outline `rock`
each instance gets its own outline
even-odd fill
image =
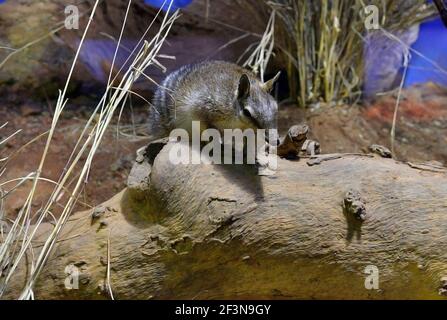
[[[100,218],[105,214],[106,210],[106,208],[102,206],[99,206],[94,208],[91,216],[93,222]]]
[[[390,150],[387,148],[381,145],[375,144],[373,144],[368,147],[368,148],[370,151],[379,155],[384,158],[392,158],[392,154]]]
[[[365,76],[364,93],[367,98],[373,99],[377,93],[388,91],[392,89],[398,83],[397,79],[400,71],[403,65],[403,61],[406,49],[404,46],[411,46],[417,40],[419,33],[419,26],[417,25],[407,30],[393,33],[402,43],[388,37],[381,31],[369,32],[366,39],[365,56]]]
[[[305,141],[301,149],[301,152],[306,155],[309,156],[313,156],[317,155],[321,153],[320,143],[318,141],[310,140],[309,139]]]

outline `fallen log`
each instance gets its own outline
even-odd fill
[[[371,155],[348,154],[324,155],[292,161],[279,159],[276,174],[258,177],[255,166],[234,165],[173,165],[168,161],[169,150],[175,145],[164,140],[140,153],[129,179],[129,187],[93,211],[80,212],[71,217],[34,291],[37,299],[90,299],[107,298],[107,267],[110,266],[110,284],[115,299],[262,299],[266,298],[365,299],[428,299],[445,297],[447,266],[447,176],[445,170],[428,170],[429,166],[413,166],[394,160]],[[16,297],[23,284],[25,267],[12,282],[6,297]],[[68,290],[65,284],[72,269],[79,271],[79,289]],[[52,227],[49,223],[42,231],[40,241]],[[35,251],[39,249],[39,242],[34,242]]]

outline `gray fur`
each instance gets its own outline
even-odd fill
[[[167,136],[173,128],[182,128],[191,131],[191,121],[196,120],[201,122],[201,129],[216,128],[223,134],[223,129],[234,129],[261,128],[265,129],[276,128],[277,104],[273,97],[267,92],[268,88],[252,73],[235,64],[221,61],[209,61],[193,65],[187,65],[172,73],[166,78],[156,92],[153,101],[153,106],[150,117],[150,128],[153,135],[158,137]],[[250,84],[249,95],[238,99],[238,89],[241,78],[244,74],[248,76]],[[243,109],[247,109],[244,114]]]

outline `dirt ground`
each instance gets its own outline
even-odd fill
[[[322,153],[345,152],[368,152],[368,146],[372,144],[378,144],[391,148],[390,134],[396,102],[396,96],[387,96],[364,106],[351,106],[319,107],[304,112],[290,106],[281,109],[280,128],[285,129],[300,119],[310,125],[312,137],[321,143]],[[398,109],[396,120],[395,151],[395,158],[402,161],[420,162],[437,161],[447,165],[447,90],[432,84],[419,87],[415,87],[403,93]]]
[[[5,174],[1,177],[2,182],[22,177],[37,169],[48,135],[44,134],[51,126],[52,115],[45,106],[33,105],[23,105],[17,110],[9,106],[3,106],[0,111],[1,123],[8,122],[7,126],[0,135],[4,136],[21,128],[23,130],[10,141],[6,145],[0,152],[2,157],[12,154],[25,144],[42,134],[40,138],[22,150],[9,161]],[[89,178],[77,209],[91,207],[106,200],[125,186],[128,173],[135,156],[135,151],[149,140],[143,138],[133,139],[126,137],[117,137],[116,122],[108,132],[99,150],[96,154]],[[59,123],[49,150],[48,158],[44,166],[42,177],[55,181],[59,178],[79,137],[88,117],[88,111],[82,107],[77,110],[69,110],[64,113]],[[6,203],[8,213],[13,214],[19,210],[29,190],[29,184],[18,189],[12,196],[8,196]],[[38,208],[44,204],[54,187],[52,183],[41,182],[39,186],[39,191],[33,205]],[[12,183],[3,189],[9,190],[16,183]],[[121,130],[125,131],[126,125],[122,124]]]
[[[319,106],[308,110],[300,109],[293,105],[280,105],[279,128],[283,134],[291,125],[304,122],[310,125],[312,138],[320,142],[322,153],[345,152],[368,152],[368,146],[375,143],[390,147],[390,134],[396,98],[390,95],[369,106]],[[447,160],[447,90],[431,84],[405,92],[398,110],[396,136],[396,158],[403,161],[422,162],[434,160],[446,164]],[[147,143],[150,139],[142,137],[137,138],[117,136],[117,126],[115,121],[96,155],[89,179],[77,209],[94,206],[106,200],[125,187],[126,181],[136,150]],[[13,153],[25,144],[50,129],[52,117],[51,105],[33,103],[14,106],[10,102],[0,105],[0,125],[8,121],[8,126],[0,132],[3,137],[21,128],[20,133],[0,149],[0,159]],[[58,125],[43,172],[42,176],[54,181],[58,180],[64,168],[89,114],[89,108],[80,104],[69,106]],[[9,163],[0,183],[25,176],[36,169],[41,158],[47,135],[43,136],[22,150]],[[128,111],[121,120],[121,130],[131,134],[135,128],[138,135],[145,134],[148,110],[144,106],[133,109],[132,117]],[[29,184],[21,187],[8,198],[6,204],[8,215],[13,216],[20,208],[29,189]],[[42,182],[33,205],[38,208],[43,205],[53,189],[54,184]],[[13,188],[14,182],[3,187],[6,191]]]

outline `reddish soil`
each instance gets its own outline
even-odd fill
[[[283,132],[291,125],[300,121],[308,123],[311,129],[311,136],[320,142],[323,153],[342,152],[367,152],[368,146],[372,144],[379,144],[390,148],[391,143],[390,134],[396,102],[396,96],[385,97],[370,105],[361,107],[351,106],[322,107],[304,112],[297,109],[293,106],[281,107],[280,126]],[[420,87],[416,87],[403,92],[397,114],[395,144],[396,159],[404,161],[421,162],[436,160],[447,165],[447,89],[431,84]]]
[[[108,133],[96,154],[89,178],[84,191],[80,200],[83,204],[79,204],[77,209],[93,206],[106,200],[125,186],[127,176],[135,156],[135,151],[141,146],[145,144],[145,138],[137,141],[122,137],[118,139],[116,135],[116,124]],[[42,177],[55,181],[59,178],[87,120],[87,113],[81,110],[75,111],[68,111],[60,121],[56,130],[43,171]],[[46,111],[35,111],[30,113],[30,109],[37,108],[22,106],[21,112],[10,111],[6,108],[0,108],[0,118],[2,123],[9,122],[7,127],[0,132],[2,137],[19,129],[23,130],[0,150],[1,157],[12,154],[25,144],[48,130],[51,125],[51,114]],[[1,182],[22,177],[37,169],[47,138],[46,134],[12,157],[5,173],[1,178]],[[6,207],[9,214],[13,214],[20,209],[25,197],[29,193],[30,183],[18,189],[12,196],[8,196]],[[33,205],[37,208],[41,207],[47,199],[54,187],[53,183],[41,182]],[[4,189],[9,190],[15,183],[10,183]]]

